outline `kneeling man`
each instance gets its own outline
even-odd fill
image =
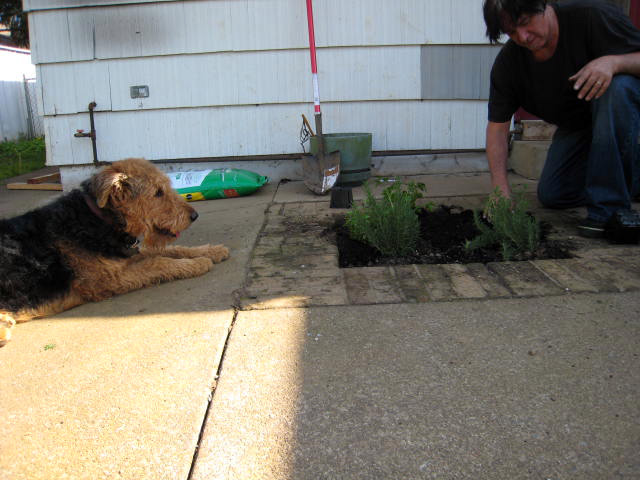
[[[493,44],[505,33],[510,39],[499,53],[492,68],[487,133],[487,153],[493,186],[499,188],[507,197],[511,194],[507,179],[508,140],[511,116],[520,107],[557,127],[538,186],[538,198],[545,207],[564,208],[587,205],[588,216],[579,224],[579,234],[589,237],[603,236],[606,223],[617,211],[630,209],[632,199],[640,193],[640,150],[638,146],[640,123],[640,32],[619,8],[602,0],[571,0],[550,4],[543,0],[485,0],[483,8],[488,37]]]

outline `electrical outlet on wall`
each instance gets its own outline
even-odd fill
[[[149,87],[146,85],[142,85],[138,86],[131,86],[130,89],[130,95],[132,99],[137,98],[145,98],[149,97]]]

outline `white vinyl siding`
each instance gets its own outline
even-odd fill
[[[294,154],[303,152],[298,140],[302,113],[312,120],[313,108],[305,3],[297,0],[247,0],[117,1],[25,0],[25,8],[30,12],[32,57],[37,65],[42,92],[40,109],[45,113],[50,164],[86,164],[92,161],[90,140],[72,137],[77,129],[89,130],[88,104],[95,100],[98,159],[112,161],[134,154],[152,159]],[[486,83],[473,68],[457,61],[446,61],[448,49],[487,49],[479,0],[314,0],[314,11],[320,90],[325,132],[364,131],[373,133],[374,150],[455,149],[483,149],[486,111]],[[130,98],[130,86],[148,85],[149,98]],[[465,53],[462,58],[473,59],[473,53]],[[466,75],[462,85],[457,75]]]
[[[306,104],[259,106],[244,106],[95,113],[99,160],[111,161],[130,156],[142,156],[153,159],[242,156],[297,153],[302,151],[298,138],[302,113],[312,119],[313,107]],[[399,101],[395,102],[352,102],[328,104],[322,111],[326,132],[372,132],[374,150],[474,149],[483,143],[486,112],[486,103],[481,101],[458,102],[452,106],[449,102],[438,101],[430,102]],[[62,160],[61,164],[86,163],[91,159],[91,141],[74,138],[72,133],[79,129],[89,130],[89,117],[85,114],[46,117],[46,127],[51,137],[57,139],[52,145],[52,155]]]
[[[308,40],[305,2],[294,0],[198,0],[174,2],[159,2],[118,6],[34,11],[29,16],[32,27],[31,43],[35,63],[44,63],[147,56],[235,51],[255,51],[308,48]],[[486,44],[480,0],[315,0],[314,5],[316,47],[448,44]]]

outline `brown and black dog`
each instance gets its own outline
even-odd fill
[[[10,339],[12,326],[17,322],[54,314],[87,302],[104,300],[109,297],[162,282],[202,275],[211,269],[213,265],[228,258],[229,250],[222,245],[206,245],[195,247],[166,246],[199,217],[196,211],[171,188],[169,178],[145,159],[125,159],[104,168],[77,188],[47,205],[14,218],[0,220],[0,347]]]

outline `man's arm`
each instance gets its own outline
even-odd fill
[[[640,77],[640,52],[633,52],[633,53],[618,55],[608,55],[592,60],[573,76],[568,79],[574,82],[574,89],[579,91],[578,98],[588,101],[602,96],[606,91],[610,85],[613,77],[618,74],[628,74]]]
[[[492,186],[495,190],[497,186],[507,198],[510,198],[511,192],[507,177],[508,143],[510,126],[510,122],[498,123],[489,121],[486,130],[486,150],[491,176]]]

